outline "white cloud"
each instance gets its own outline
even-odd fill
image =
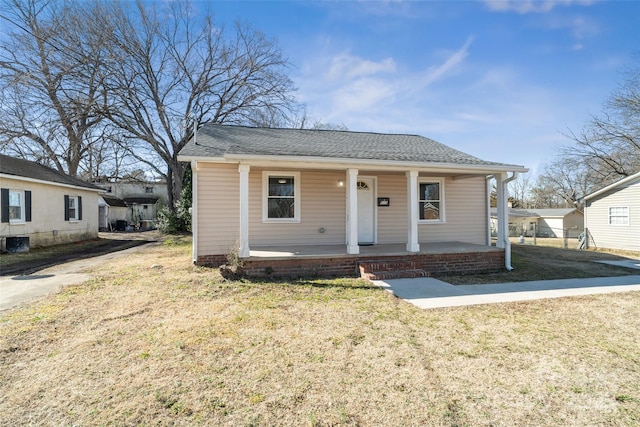
[[[545,13],[549,12],[557,6],[567,6],[576,5],[587,6],[593,4],[594,0],[482,0],[488,8],[493,11],[506,12],[515,12],[520,14],[535,13]]]
[[[456,67],[457,67],[465,60],[468,55],[470,46],[473,40],[473,37],[469,37],[463,46],[458,50],[449,55],[444,62],[436,66],[430,67],[427,72],[420,81],[420,86],[424,88],[445,77],[452,73]]]
[[[334,79],[338,78],[343,79],[350,79],[382,73],[394,73],[396,69],[395,61],[391,58],[387,58],[379,62],[368,60],[347,54],[339,54],[332,58],[330,67],[327,74],[327,78]]]

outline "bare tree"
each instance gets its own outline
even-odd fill
[[[101,35],[87,39],[84,29],[84,22],[79,19],[75,4],[44,0],[11,0],[4,2],[0,14],[9,31],[0,49],[0,141],[3,151],[50,165],[73,176],[89,169],[87,164],[83,162],[92,146],[103,137],[99,125],[103,119],[97,112],[101,97],[102,82],[98,70],[104,52]]]
[[[287,74],[289,63],[275,42],[248,25],[236,24],[231,32],[222,27],[216,26],[210,14],[195,13],[186,2],[168,2],[162,10],[137,2],[132,9],[120,3],[110,3],[86,19],[94,24],[95,31],[110,34],[110,60],[103,62],[101,69],[106,84],[104,115],[130,137],[144,143],[130,150],[131,154],[168,179],[169,206],[173,207],[181,192],[184,167],[177,159],[177,154],[190,138],[194,124],[207,122],[267,125],[284,121],[287,115],[296,105],[292,97],[293,85]]]
[[[598,178],[601,185],[607,184],[640,171],[640,64],[634,68],[630,67],[625,71],[623,83],[609,98],[604,105],[602,114],[598,116],[594,115],[580,133],[576,133],[569,131],[567,135],[575,143],[563,151],[563,155],[581,162]]]
[[[581,197],[587,194],[598,185],[598,177],[593,173],[592,169],[588,167],[577,157],[560,157],[545,166],[544,172],[539,177],[531,192],[532,196],[532,201],[537,208],[572,207],[581,207],[579,203]]]
[[[513,199],[512,204],[513,207],[525,208],[529,208],[530,202],[529,200],[531,187],[531,183],[530,178],[528,174],[519,174],[517,178],[509,183],[509,193]]]

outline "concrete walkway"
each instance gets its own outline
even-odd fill
[[[584,295],[633,291],[640,291],[640,275],[582,279],[570,279],[478,285],[454,285],[432,278],[398,279],[382,281],[373,281],[373,283],[391,292],[395,295],[421,308],[438,308],[521,301]]]

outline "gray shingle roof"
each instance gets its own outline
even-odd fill
[[[52,182],[77,187],[83,187],[92,190],[102,190],[102,189],[79,179],[67,175],[50,168],[34,162],[0,154],[0,173],[39,180]]]
[[[106,203],[111,207],[127,207],[127,205],[124,200],[121,199],[117,197],[105,194],[100,195]]]
[[[204,124],[197,132],[197,145],[192,138],[179,154],[186,157],[211,157],[220,158],[231,155],[308,157],[422,163],[438,163],[475,166],[515,166],[502,163],[485,161],[425,137],[416,135],[324,130],[258,128],[212,124]]]

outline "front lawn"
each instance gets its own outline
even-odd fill
[[[422,311],[359,279],[265,283],[223,280],[217,271],[190,265],[190,245],[169,239],[164,245],[148,247],[125,258],[113,259],[94,271],[96,278],[23,308],[0,314],[0,425],[187,425],[270,426],[381,425],[388,426],[639,425],[640,417],[640,292]]]

